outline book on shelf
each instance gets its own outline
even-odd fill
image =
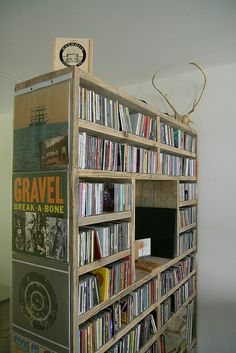
[[[80,218],[87,216],[95,215],[100,214],[107,212],[118,212],[127,211],[131,210],[132,202],[132,184],[128,183],[118,183],[104,182],[100,183],[90,182],[79,182],[79,188],[78,192],[79,202],[79,207],[78,214]]]
[[[131,124],[129,111],[128,107],[126,107],[121,104],[118,105],[119,111],[119,116],[121,124],[121,130],[130,133],[132,133],[132,128]]]
[[[87,274],[85,275],[80,277],[79,285],[78,290],[78,313],[79,315],[85,313],[86,311],[99,304],[102,299],[101,292],[102,291],[99,291],[98,277],[91,274]]]
[[[179,198],[180,202],[191,200],[196,200],[197,198],[197,184],[195,183],[179,183]]]
[[[162,303],[160,307],[161,315],[161,325],[163,326],[172,316],[191,296],[195,291],[196,287],[195,278],[195,276],[192,276]]]
[[[130,248],[131,238],[131,223],[129,222],[122,221],[118,223],[105,223],[97,224],[89,226],[80,227],[79,235],[78,250],[79,265],[82,266],[89,263],[102,258],[113,255]]]
[[[130,259],[123,259],[108,265],[105,267],[101,267],[92,271],[92,274],[97,277],[99,292],[101,301],[104,301],[116,294],[127,287],[131,285],[132,278],[131,277],[131,264]]]
[[[108,268],[104,267],[100,267],[100,268],[93,270],[92,273],[96,276],[98,284],[99,292],[100,297],[102,302],[108,299],[109,297],[109,282],[110,272]]]
[[[78,331],[78,353],[84,353],[88,352],[92,353],[96,352],[100,348],[109,341],[111,340],[114,334],[114,326],[112,309],[106,309],[97,314],[97,315],[82,325],[81,326]]]
[[[196,177],[197,169],[197,163],[195,159],[179,157],[180,156],[171,155],[167,153],[160,153],[160,174],[162,175],[175,176]]]
[[[132,133],[155,141],[157,140],[157,123],[156,119],[140,113],[131,113],[130,116],[131,123],[132,129]]]
[[[116,333],[120,331],[123,319],[122,310],[123,305],[122,301],[119,301],[97,314],[85,323],[81,325],[78,331],[78,352],[82,353],[89,352],[96,352],[101,347],[112,339]],[[133,352],[134,346],[138,348],[142,346],[151,334],[157,333],[156,317],[152,314],[149,314],[125,336],[121,338],[113,348],[117,350],[116,345],[119,346],[121,342],[124,349],[122,352]],[[131,308],[136,307],[136,312],[133,311],[128,322],[130,322],[141,313],[156,300],[155,291],[157,291],[157,284],[153,285],[157,279],[151,281],[140,289],[138,301],[134,302]],[[136,334],[138,334],[137,341],[135,341]],[[146,303],[146,305],[143,304],[143,299]],[[152,293],[148,291],[152,289]],[[152,301],[149,299],[151,295]]]
[[[140,258],[151,255],[151,238],[144,238],[146,239],[141,239],[135,240],[135,259],[138,260]]]
[[[121,104],[116,101],[90,90],[80,87],[79,90],[79,96],[80,100],[79,109],[79,117],[83,120],[103,125],[117,130],[126,132],[134,134],[148,139],[155,140],[157,139],[157,122],[155,117],[151,117],[143,114],[139,112],[131,113],[128,107]]]
[[[166,294],[173,288],[177,285],[196,268],[196,256],[195,254],[191,254],[185,257],[185,258],[161,273],[160,282],[160,286],[161,294],[162,296]]]
[[[90,169],[106,171],[119,172],[148,173],[157,173],[157,151],[152,149],[147,149],[106,139],[100,137],[88,135],[88,134],[84,132],[79,134],[79,169]]]
[[[104,185],[104,193],[103,197],[104,203],[104,212],[119,212],[131,210],[132,204],[132,185],[128,183],[122,183],[124,184],[105,182]]]
[[[158,342],[158,348],[157,352],[160,353],[166,353],[165,346],[165,337],[162,333],[162,335],[160,335]]]
[[[190,152],[195,153],[196,151],[196,137],[185,132],[179,129],[173,127],[167,124],[161,122],[160,125],[160,135],[161,143],[169,145],[173,147],[183,149]]]
[[[121,318],[123,323],[127,324],[133,321],[132,320],[143,312],[153,304],[157,301],[158,297],[157,292],[158,288],[157,277],[143,285],[139,288],[131,292],[125,297],[120,300],[121,310]]]
[[[180,255],[188,250],[192,248],[196,245],[197,241],[197,230],[195,229],[193,229],[188,231],[182,232],[180,233],[177,240],[178,242],[178,248],[177,246],[178,251],[176,255]]]
[[[143,320],[136,325],[124,336],[107,351],[109,353],[129,353],[138,352],[139,349],[144,345],[151,335],[152,335],[157,332],[156,318],[154,318],[154,313],[151,313],[146,316]]]
[[[197,207],[195,206],[191,206],[193,207],[188,207],[182,208],[179,210],[180,228],[183,228],[192,224],[195,224],[197,221]]]

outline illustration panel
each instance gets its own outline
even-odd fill
[[[55,172],[21,173],[17,173],[13,174],[13,195],[12,240],[12,247],[13,251],[25,253],[62,261],[68,261],[68,228],[67,199],[67,172],[56,171]]]
[[[26,330],[26,332],[31,332],[39,337],[46,339],[55,344],[60,345],[65,348],[69,347],[69,331],[70,327],[69,318],[69,273],[65,271],[53,269],[16,260],[13,260],[13,282],[12,319],[13,327],[15,326],[20,329]]]
[[[13,353],[56,353],[56,351],[54,351],[45,347],[42,345],[28,339],[16,333],[13,333],[12,340],[12,349]]]
[[[50,84],[46,87],[38,89],[34,89],[28,93],[20,94],[16,90],[14,120],[14,136],[13,159],[13,172],[58,169],[67,168],[69,157],[68,136],[69,102],[70,85],[68,80],[55,84]]]

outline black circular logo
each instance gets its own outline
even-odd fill
[[[21,310],[25,318],[30,325],[35,328],[42,330],[46,330],[50,328],[56,320],[58,309],[57,298],[54,290],[51,284],[45,277],[40,274],[36,272],[31,272],[23,277],[19,290],[19,298]]]
[[[77,66],[77,67],[81,65],[85,62],[86,58],[86,51],[84,47],[80,44],[75,42],[71,42],[66,44],[61,48],[59,55],[60,60],[62,64],[68,67],[73,66]]]

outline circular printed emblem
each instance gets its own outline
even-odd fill
[[[68,67],[71,66],[77,66],[77,67],[81,65],[85,62],[86,58],[86,51],[84,47],[80,44],[75,42],[71,42],[66,44],[61,48],[59,55],[60,60],[62,64]]]
[[[21,310],[24,316],[27,321],[31,326],[40,330],[47,330],[52,326],[55,321],[57,316],[58,310],[57,298],[53,288],[49,281],[42,275],[36,272],[31,272],[24,276],[20,285],[19,292],[19,298]]]

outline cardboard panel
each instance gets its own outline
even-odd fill
[[[43,261],[41,260],[36,264],[23,261],[15,258],[13,264],[12,317],[13,328],[15,327],[26,331],[39,338],[48,340],[57,345],[67,348],[69,347],[70,316],[69,312],[70,308],[69,303],[69,273],[65,271],[48,267],[48,261],[42,267]]]
[[[54,42],[53,51],[53,70],[56,70],[71,66],[75,66],[80,68],[89,73],[93,73],[93,42],[91,39],[73,38],[56,38]]]
[[[12,204],[13,208],[12,223],[12,247],[13,251],[63,261],[68,261],[68,223],[67,172],[58,171],[52,172],[20,173],[13,173],[13,200]]]
[[[40,170],[61,169],[67,168],[69,159],[68,128],[68,121],[70,105],[69,100],[70,89],[69,80],[55,84],[48,82],[48,86],[41,88],[30,87],[22,92],[16,91],[15,101],[14,122],[13,172]]]
[[[32,337],[29,333],[25,333],[18,329],[17,329],[12,332],[12,353],[68,353],[68,350],[61,347],[56,346],[49,342],[44,342],[38,338],[36,337]]]

